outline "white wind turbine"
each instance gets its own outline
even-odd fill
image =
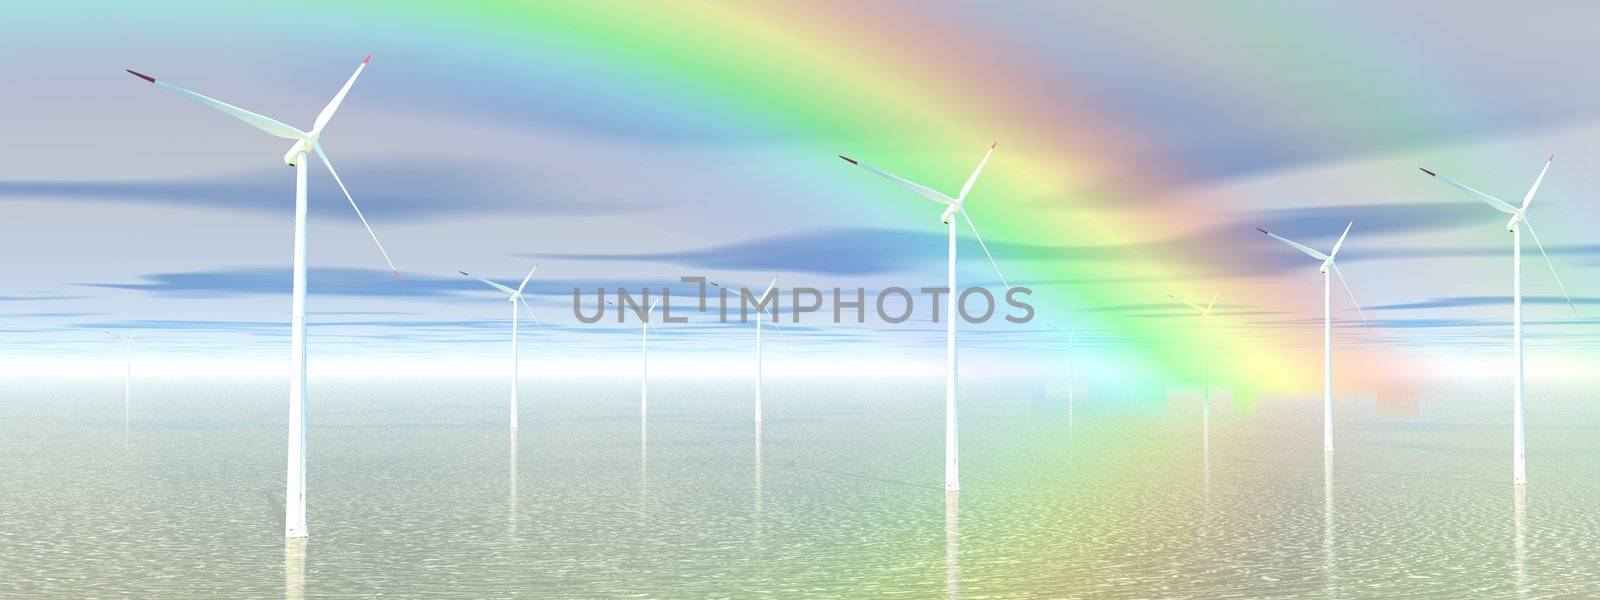
[[[306,519],[305,389],[306,385],[305,316],[306,274],[306,219],[307,209],[306,162],[308,154],[314,152],[328,169],[398,280],[404,285],[403,280],[332,165],[320,143],[320,135],[371,58],[369,54],[317,117],[310,132],[306,132],[273,119],[200,94],[135,71],[127,70],[133,75],[150,83],[227,114],[272,135],[294,141],[284,158],[285,163],[295,168],[295,203],[291,319],[291,371],[289,391],[289,422],[285,524],[286,538],[307,536]]]
[[[1074,346],[1075,336],[1079,327],[1075,324],[1070,331],[1064,330],[1054,325],[1046,325],[1067,337],[1067,364],[1068,386],[1068,418],[1070,426],[1073,418],[1073,408],[1075,393],[1075,359]]]
[[[1325,452],[1331,452],[1333,448],[1332,427],[1331,370],[1331,284],[1330,277],[1337,277],[1349,295],[1358,312],[1361,312],[1360,306],[1338,268],[1334,260],[1354,223],[1352,219],[1338,239],[1330,252],[1326,254],[1261,228],[1256,229],[1262,233],[1284,243],[1321,262],[1320,269],[1324,285],[1324,371],[1323,442]],[[1363,323],[1366,318],[1361,314]]]
[[[458,271],[461,275],[474,278],[492,287],[508,294],[512,315],[511,326],[511,389],[509,411],[509,428],[515,430],[518,426],[518,384],[519,380],[518,335],[518,304],[527,311],[542,334],[543,330],[536,317],[524,300],[522,293],[538,266],[536,263],[530,270],[517,288],[513,289],[482,277],[474,276],[464,271]]]
[[[1513,441],[1514,485],[1526,485],[1523,403],[1524,405],[1524,360],[1522,326],[1522,278],[1521,274],[1522,254],[1521,229],[1525,225],[1547,263],[1558,286],[1568,301],[1574,315],[1579,315],[1576,306],[1556,273],[1553,264],[1525,214],[1553,159],[1551,155],[1523,199],[1520,208],[1424,168],[1423,172],[1484,202],[1494,208],[1511,216],[1505,226],[1512,235],[1513,257],[1513,342],[1516,376],[1513,392]]]
[[[647,390],[648,386],[648,333],[653,327],[649,317],[662,300],[660,296],[649,305],[645,311],[644,317],[641,321],[641,403],[640,407],[641,419],[645,418],[647,414],[648,404]]]
[[[129,430],[131,419],[131,351],[133,341],[137,335],[136,331],[125,335],[106,330],[107,334],[122,340],[125,345],[125,376],[124,397],[125,419],[125,433]]]
[[[756,362],[755,377],[756,389],[754,409],[754,420],[759,423],[763,420],[762,392],[763,362],[761,337],[762,321],[761,315],[763,306],[774,291],[778,279],[777,275],[762,294],[753,300],[756,306],[755,315],[755,330]],[[774,303],[772,310],[773,318],[781,333],[781,319]],[[725,289],[721,284],[710,282],[715,286]],[[741,302],[745,290],[740,290]]]
[[[1003,285],[1010,287],[983,241],[968,213],[964,210],[964,201],[995,148],[994,143],[963,185],[958,195],[953,198],[925,186],[905,179],[843,155],[841,159],[865,169],[946,207],[941,216],[941,221],[947,225],[948,241],[948,254],[947,275],[949,299],[946,305],[947,360],[946,379],[946,428],[945,485],[946,491],[959,491],[959,471],[956,390],[956,365],[957,361],[956,328],[957,303],[960,296],[955,280],[957,251],[955,215],[959,214],[965,219]]]
[[[1202,317],[1202,352],[1204,363],[1204,383],[1202,408],[1203,424],[1203,432],[1206,455],[1209,456],[1209,376],[1211,361],[1209,349],[1209,319],[1215,303],[1220,294],[1220,289],[1214,295],[1208,304],[1203,307],[1195,303],[1184,300],[1180,300],[1172,294],[1168,294],[1169,298],[1182,302],[1195,310]]]

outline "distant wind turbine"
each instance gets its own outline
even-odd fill
[[[1067,337],[1067,364],[1068,386],[1068,420],[1070,425],[1073,418],[1073,408],[1075,392],[1075,359],[1074,346],[1075,336],[1079,327],[1075,324],[1070,331],[1064,330],[1054,325],[1046,325]]]
[[[1256,229],[1262,233],[1284,243],[1321,262],[1320,269],[1324,284],[1324,367],[1323,444],[1325,452],[1331,452],[1333,448],[1332,428],[1331,357],[1331,293],[1330,272],[1339,279],[1360,314],[1360,306],[1338,268],[1334,260],[1354,223],[1352,219],[1330,252],[1326,254],[1261,228]],[[1364,313],[1361,317],[1365,323]]]
[[[122,340],[125,345],[125,376],[124,397],[125,419],[125,433],[129,430],[131,421],[131,349],[133,341],[137,335],[136,331],[125,335],[106,330],[107,334]]]
[[[305,389],[306,385],[305,316],[306,274],[306,215],[307,211],[306,162],[309,153],[315,153],[327,168],[398,280],[404,285],[404,281],[332,165],[320,143],[320,135],[371,58],[369,54],[328,104],[322,109],[308,133],[276,120],[200,94],[135,71],[129,73],[152,84],[227,114],[272,135],[295,142],[284,156],[285,163],[296,169],[291,321],[291,367],[285,527],[286,538],[307,536],[306,521]]]
[[[1206,456],[1209,457],[1209,379],[1211,360],[1209,346],[1209,319],[1215,303],[1220,294],[1220,289],[1204,307],[1186,300],[1180,300],[1172,294],[1168,294],[1169,298],[1182,302],[1195,310],[1202,317],[1202,352],[1204,364],[1204,383],[1202,408],[1204,441]]]
[[[1513,391],[1513,441],[1514,485],[1526,485],[1524,429],[1524,359],[1522,325],[1522,253],[1521,228],[1525,225],[1547,263],[1558,286],[1568,301],[1574,315],[1579,315],[1576,306],[1556,273],[1553,263],[1544,249],[1527,217],[1526,212],[1553,160],[1551,155],[1523,199],[1520,208],[1424,168],[1422,171],[1444,183],[1458,189],[1500,211],[1511,216],[1505,226],[1512,235],[1513,257],[1513,341],[1516,376]]]
[[[509,412],[509,428],[515,430],[518,426],[518,384],[519,380],[518,335],[518,304],[527,311],[542,334],[543,330],[536,317],[524,300],[522,293],[538,266],[536,263],[530,270],[517,288],[513,289],[485,278],[471,275],[464,271],[457,271],[464,276],[472,277],[492,287],[508,294],[512,315],[511,340],[511,388]]]
[[[776,275],[773,280],[762,294],[753,300],[756,305],[755,314],[755,338],[756,354],[755,377],[756,389],[754,409],[754,420],[760,423],[763,419],[762,388],[763,372],[763,362],[761,337],[762,321],[762,307],[774,291],[778,279]],[[778,325],[781,335],[781,320],[774,304],[772,311],[775,325]],[[727,289],[720,284],[711,282],[716,287]]]
[[[661,301],[660,296],[648,306],[641,322],[641,398],[640,411],[641,419],[646,418],[648,407],[648,332],[654,327],[650,321],[650,316]]]
[[[947,491],[959,491],[959,469],[956,368],[957,361],[956,328],[957,303],[961,297],[955,281],[957,251],[955,215],[959,213],[966,221],[1004,286],[1010,288],[964,207],[964,201],[997,145],[994,143],[963,185],[958,195],[953,198],[942,193],[843,155],[840,158],[946,207],[941,216],[941,221],[947,225],[948,243],[947,281],[949,296],[946,308],[947,358],[946,381],[946,426],[945,487]]]

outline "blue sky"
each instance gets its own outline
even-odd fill
[[[9,22],[16,28],[0,41],[0,64],[16,86],[1,98],[8,142],[0,147],[0,248],[10,259],[0,287],[0,356],[104,357],[107,329],[143,329],[153,349],[250,357],[269,356],[286,335],[291,179],[279,160],[283,144],[125,75],[129,66],[297,123],[310,118],[368,49],[378,54],[330,128],[324,143],[410,285],[396,285],[320,164],[311,168],[311,304],[315,353],[358,356],[377,349],[425,345],[442,353],[495,356],[505,339],[504,307],[493,291],[455,274],[462,269],[512,283],[535,261],[542,265],[531,287],[550,353],[627,354],[634,326],[581,326],[570,316],[571,287],[669,285],[688,274],[757,287],[781,273],[786,284],[867,289],[941,283],[943,230],[867,203],[892,193],[774,127],[701,126],[719,115],[686,110],[675,86],[612,79],[554,61],[530,72],[501,72],[509,63],[455,52],[451,35],[290,43],[241,19],[175,14],[162,26],[107,35],[99,25],[74,30],[70,10],[34,7]],[[1446,8],[1355,6],[1262,6],[1241,28],[1280,28],[1253,38],[1174,33],[1225,17],[1191,6],[1153,20],[1147,10],[1041,5],[1013,12],[950,6],[928,7],[942,19],[971,18],[977,37],[1001,37],[1023,49],[1040,96],[1067,95],[1114,107],[1124,121],[1160,135],[1153,160],[1185,167],[1154,193],[1123,204],[1085,202],[1039,209],[1149,216],[1163,224],[1114,244],[996,238],[987,240],[1002,264],[1062,274],[1021,280],[1046,300],[1118,278],[1074,276],[1068,267],[1211,250],[1247,258],[1192,263],[1189,284],[1248,286],[1247,300],[1224,303],[1245,327],[1300,327],[1315,346],[1317,265],[1253,233],[1259,225],[1320,247],[1331,243],[1347,218],[1358,221],[1342,263],[1377,332],[1366,344],[1496,355],[1508,306],[1508,240],[1498,215],[1415,172],[1421,162],[1503,197],[1520,197],[1547,153],[1559,154],[1532,213],[1540,234],[1585,315],[1600,305],[1600,247],[1590,189],[1600,182],[1600,78],[1591,67],[1594,7],[1454,6]],[[1592,347],[1597,333],[1589,317],[1573,318],[1531,243],[1525,266],[1533,344]],[[937,325],[793,327],[792,341],[867,356],[909,347],[939,358]],[[1021,352],[1057,347],[1043,327],[993,328],[971,338],[973,351]],[[1162,320],[1187,314],[1158,297],[1072,307],[1041,318],[1062,324],[1095,312],[1132,311]],[[698,321],[665,334],[695,351],[743,353],[745,340]],[[1426,121],[1410,125],[1369,98],[1352,97],[1348,114],[1318,91],[1361,88]],[[994,283],[994,276],[971,239],[963,239],[962,281]],[[1344,58],[1297,66],[1296,32],[1303,44],[1346,51]],[[1172,214],[1215,205],[1185,229]],[[1099,332],[1089,343],[1116,344],[1115,332]],[[1387,52],[1406,59],[1377,71]],[[978,219],[1027,218],[1012,211]]]

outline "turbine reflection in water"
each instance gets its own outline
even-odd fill
[[[509,430],[508,441],[508,509],[508,534],[513,540],[516,535],[518,504],[518,448],[517,429]]]
[[[1514,574],[1516,589],[1518,597],[1526,597],[1527,593],[1525,559],[1526,561],[1526,550],[1525,539],[1526,533],[1525,486],[1514,486]]]
[[[959,494],[955,491],[946,491],[945,534],[946,576],[946,597],[952,600],[960,598],[960,552],[959,529]]]
[[[1324,481],[1324,522],[1323,541],[1326,596],[1331,598],[1335,596],[1335,582],[1333,548],[1333,506],[1331,486],[1333,453],[1324,453],[1323,469]]]
[[[304,598],[305,570],[307,543],[307,538],[285,538],[284,555],[284,596],[286,600],[300,600]]]
[[[762,421],[755,421],[754,426],[754,528],[752,539],[752,559],[756,567],[757,576],[764,580],[766,575],[765,571],[762,567],[762,546],[761,542],[763,525],[763,492],[762,481],[763,459],[763,425]]]

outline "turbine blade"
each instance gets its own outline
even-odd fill
[[[1529,206],[1553,160],[1553,154],[1547,157],[1547,161],[1534,182],[1526,194],[1521,205],[1521,210],[1525,211]]]
[[[959,194],[956,199],[956,203],[962,203],[977,179],[997,145],[996,141],[991,147],[963,185]]]
[[[937,203],[949,205],[954,204],[956,200],[923,185],[913,182],[842,155],[839,155],[842,159],[889,180],[922,196]]]
[[[758,303],[764,303],[775,287],[778,280],[776,275],[773,280],[756,301]]]
[[[773,324],[777,329],[780,338],[783,342],[786,348],[790,347],[789,340],[781,324],[783,320],[775,309],[773,313],[775,317]],[[759,314],[757,318],[759,319]]]
[[[353,199],[319,143],[315,143],[314,147],[316,154],[320,157],[351,205],[364,227],[398,280],[404,288],[405,281],[385,250],[375,233],[368,223],[359,207]]]
[[[539,265],[536,263],[530,270],[517,288],[514,293],[520,295]]]
[[[361,63],[335,96],[318,115],[311,131],[312,135],[318,134],[326,125],[330,121],[354,83],[370,60],[372,55],[370,53]]]
[[[1203,313],[1208,309],[1187,300],[1180,299],[1176,296],[1170,293],[1166,295],[1171,299],[1187,305],[1199,313]]]
[[[1422,171],[1444,183],[1467,193],[1502,212],[1509,214],[1516,214],[1517,208],[1493,196],[1487,194],[1443,176],[1438,175],[1434,172],[1424,168]]]
[[[516,291],[506,286],[482,277],[472,275],[464,271],[459,271],[457,272],[464,276],[472,278],[484,283],[508,294],[515,295]]]
[[[1213,297],[1204,310],[1204,314],[1208,317],[1216,301],[1220,295],[1220,290],[1215,293]]]
[[[966,210],[961,210],[960,214],[964,217],[973,233],[975,238],[979,243],[994,270],[1005,288],[1010,288],[1009,284],[997,264],[978,231],[974,223]]]
[[[272,135],[287,139],[297,140],[307,137],[306,133],[274,119],[235,106],[132,70],[126,70],[131,74],[155,85],[227,114]]]
[[[1575,303],[1561,281],[1550,258],[1543,247],[1530,222],[1524,217],[1522,223],[1526,225],[1538,248],[1547,263],[1558,286],[1567,300],[1575,317],[1580,316]]]
[[[1339,238],[1326,260],[1332,261],[1339,251],[1347,236],[1353,226],[1353,220],[1351,220],[1344,231]]]
[[[662,301],[662,297],[658,296],[655,300],[653,300],[645,312],[647,318],[644,322],[644,324],[659,335],[659,329],[654,326],[654,322],[648,318]]]
[[[1262,228],[1257,228],[1257,230],[1271,238],[1275,239],[1297,249],[1306,254],[1318,260],[1327,260],[1329,256],[1297,242],[1290,240]]]
[[[548,342],[548,338],[539,321],[529,305],[519,296],[517,300],[525,310],[530,318],[535,324],[541,338]]]
[[[1342,274],[1336,263],[1330,263],[1335,274],[1346,291],[1364,324],[1370,332],[1371,328],[1370,322],[1366,319],[1362,310],[1346,280]]]

